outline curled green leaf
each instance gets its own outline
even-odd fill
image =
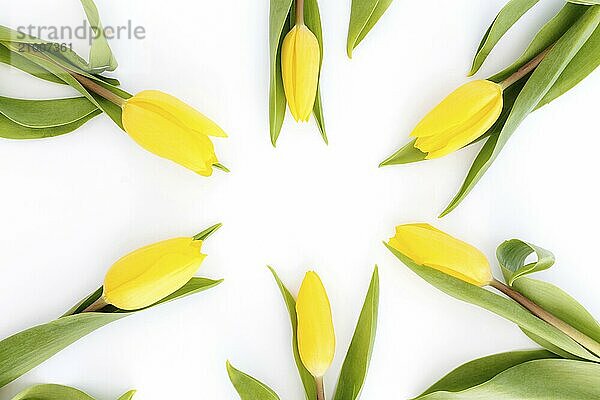
[[[503,242],[497,249],[496,254],[505,279],[508,284],[512,286],[516,280],[529,274],[545,270],[551,267],[555,262],[555,257],[550,251],[526,242],[517,239],[513,239]],[[535,252],[536,260],[531,263],[525,264],[527,258]]]

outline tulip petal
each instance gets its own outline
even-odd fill
[[[212,165],[218,162],[212,142],[208,136],[188,128],[176,115],[172,114],[164,108],[145,100],[134,97],[126,102],[123,108],[123,125],[127,133],[143,148],[159,156],[173,161],[204,176],[210,176],[212,172]]]
[[[163,92],[155,90],[147,90],[139,93],[135,96],[137,101],[143,101],[151,103],[163,109],[167,112],[175,116],[185,125],[190,129],[209,136],[226,138],[227,134],[213,121],[197,110],[179,99],[173,96]]]
[[[390,239],[389,245],[413,260],[415,263],[433,268],[472,284],[483,286],[488,284],[492,280],[491,269],[488,261],[484,254],[476,248],[445,233],[427,224],[409,224],[396,227],[396,236]]]
[[[330,366],[334,357],[335,347],[335,337],[329,300],[319,276],[313,271],[307,273],[301,286],[296,304],[298,323],[298,347],[301,360],[309,372],[315,377],[322,377]]]
[[[206,255],[200,253],[202,242],[190,238],[176,238],[153,244],[137,250],[123,257],[114,264],[107,273],[104,284],[104,298],[108,303],[125,310],[134,310],[149,306],[171,294],[187,283],[197,271]]]
[[[441,157],[457,150],[472,142],[485,133],[496,121],[500,115],[503,106],[502,87],[494,82],[483,80],[476,80],[468,83],[460,87],[448,96],[429,113],[425,117],[414,129],[410,136],[416,137],[415,147],[423,152],[428,153],[427,159]]]
[[[317,93],[321,54],[318,39],[305,25],[295,25],[286,36],[283,43],[281,56],[282,62],[282,73],[284,84],[284,89],[291,112],[296,121],[308,121],[313,109]]]
[[[298,114],[295,102],[295,71],[295,52],[297,33],[297,26],[294,26],[286,36],[283,42],[281,52],[281,61],[284,90],[290,111],[295,120],[298,121]]]

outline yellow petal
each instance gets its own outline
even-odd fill
[[[448,96],[429,113],[425,117],[415,128],[411,134],[416,140],[415,147],[428,154],[427,159],[442,157],[455,151],[467,145],[481,136],[495,123],[500,115],[503,106],[502,87],[494,82],[483,80],[476,80],[462,86]]]
[[[314,272],[308,272],[305,277],[301,286],[296,304],[298,324],[298,346],[301,359],[308,371],[315,377],[322,377],[330,366],[334,357],[335,347],[335,337],[329,300],[319,276]]]
[[[198,132],[209,136],[226,138],[227,134],[214,122],[197,110],[175,97],[160,91],[154,90],[147,90],[139,93],[135,96],[137,101],[142,101],[154,104],[174,116],[185,125],[189,128]]]
[[[408,224],[396,227],[396,235],[389,240],[389,245],[412,260],[417,264],[433,268],[469,283],[479,286],[487,286],[493,278],[489,262],[483,253],[469,244],[459,240],[427,224]]]
[[[121,258],[109,270],[105,278],[103,296],[106,302],[124,310],[135,310],[149,306],[163,299],[182,287],[191,279],[199,268],[206,255],[201,254],[202,241],[197,241],[190,238],[176,238],[153,244],[137,250]]]
[[[308,121],[312,112],[315,100],[318,85],[321,55],[318,41],[316,37],[305,25],[301,24],[293,27],[284,39],[281,52],[282,74],[286,98],[292,114],[296,121]]]
[[[203,176],[210,176],[212,172],[212,165],[218,162],[212,142],[207,135],[189,127],[191,115],[185,107],[181,109],[180,113],[174,112],[173,103],[165,100],[169,97],[159,96],[160,100],[152,100],[148,97],[157,96],[148,92],[143,92],[140,97],[134,96],[126,102],[123,108],[122,119],[125,131],[143,148],[159,156],[173,161]]]

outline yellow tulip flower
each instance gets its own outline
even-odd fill
[[[493,279],[490,265],[485,255],[476,248],[445,233],[427,224],[408,224],[396,227],[396,235],[388,241],[390,246],[411,259],[417,264],[430,267],[467,282],[479,286],[485,286],[491,283]]]
[[[302,362],[309,372],[316,378],[322,378],[332,363],[335,350],[335,337],[329,300],[324,287],[318,275],[313,271],[306,273],[299,292],[296,304],[298,326],[297,330],[299,354]]]
[[[135,310],[147,307],[163,299],[182,287],[191,279],[199,268],[206,255],[201,253],[202,241],[191,238],[175,238],[150,245],[134,251],[118,260],[108,271],[105,278],[102,298],[104,303],[111,304],[123,310]]]
[[[442,157],[462,148],[483,135],[497,120],[501,113],[503,106],[502,85],[486,80],[475,80],[462,86],[448,96],[429,113],[416,127],[410,135],[416,138],[415,147],[427,154],[426,159],[430,159]]]
[[[296,121],[308,121],[310,117],[314,104],[316,96],[318,84],[321,57],[319,43],[315,35],[302,23],[294,26],[286,36],[283,42],[281,52],[281,57],[282,75],[285,95],[291,112]]]
[[[122,120],[125,131],[143,148],[159,156],[175,162],[203,176],[211,176],[214,165],[219,165],[210,136],[219,137],[227,137],[224,131],[215,123],[198,111],[180,100],[160,91],[148,90],[140,93],[125,101],[122,106]]]

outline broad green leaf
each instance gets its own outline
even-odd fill
[[[532,41],[520,57],[508,67],[490,78],[493,82],[500,82],[511,75],[540,53],[560,39],[585,13],[588,9],[588,7],[566,3],[562,9],[548,22],[546,23],[534,37]]]
[[[270,54],[270,94],[269,103],[270,135],[272,144],[275,146],[280,133],[285,115],[287,103],[285,96],[281,71],[280,53],[281,49],[281,44],[285,36],[290,30],[289,15],[293,0],[270,0],[269,32]]]
[[[600,0],[566,0],[572,3],[578,4],[589,5],[600,5]]]
[[[16,123],[1,114],[0,115],[0,138],[20,140],[29,139],[40,139],[54,137],[73,132],[80,127],[93,118],[101,114],[101,110],[96,110],[96,111],[70,124],[53,127],[39,129],[26,127]]]
[[[94,398],[79,390],[71,387],[53,384],[43,384],[34,386],[23,391],[13,398],[12,400],[95,400]],[[131,400],[135,393],[134,389],[122,396],[117,400]]]
[[[562,95],[575,86],[595,70],[600,64],[600,25],[565,69],[557,81],[548,92],[538,105],[538,108],[544,106]]]
[[[467,196],[501,152],[509,139],[529,113],[537,107],[554,85],[571,61],[591,36],[600,23],[600,7],[588,7],[588,11],[556,42],[552,49],[532,74],[521,91],[500,133],[497,138],[490,137],[475,161],[461,188],[441,216],[446,215],[458,206],[461,201]]]
[[[600,364],[572,360],[550,359],[543,359],[526,362],[502,372],[484,383],[455,393],[440,391],[417,398],[424,400],[481,400],[485,399],[504,400],[572,400],[595,399],[600,398]]]
[[[12,400],[95,400],[94,398],[79,390],[71,387],[53,384],[45,384],[41,385],[37,385],[27,389],[15,396]]]
[[[352,52],[362,41],[382,16],[391,4],[393,0],[352,0],[351,12],[347,40],[347,54],[349,58],[352,58]]]
[[[319,81],[315,103],[313,109],[313,114],[316,120],[319,130],[324,141],[328,143],[325,125],[320,84],[321,69],[323,62],[324,52],[321,21],[319,8],[318,5],[317,0],[305,0],[304,9],[304,17],[306,26],[314,33],[319,42],[321,58],[319,74]]]
[[[525,335],[527,336],[533,341],[549,351],[562,358],[567,359],[584,360],[571,354],[563,350],[559,347],[540,337],[526,330],[527,329],[520,328]]]
[[[12,29],[2,25],[0,25],[0,41],[3,42],[29,43],[32,44],[44,44],[48,43],[47,41],[40,39]]]
[[[390,246],[386,244],[389,250],[409,268],[426,281],[445,293],[459,300],[484,308],[510,321],[540,337],[569,353],[586,360],[600,362],[600,359],[569,337],[557,329],[538,318],[514,301],[505,297],[480,287],[470,284],[434,269],[416,264],[409,258]]]
[[[241,398],[241,400],[279,400],[278,395],[270,388],[254,378],[236,369],[228,362],[226,363],[227,369],[230,380]]]
[[[100,289],[90,296],[70,315],[64,316],[52,322],[31,328],[0,341],[0,387],[4,386],[37,366],[78,340],[99,328],[140,311],[127,312],[113,307],[106,307],[102,312],[80,313],[86,306],[100,297],[102,290]],[[174,293],[149,308],[167,302],[181,298],[212,288],[222,282],[203,278],[192,278],[186,285]]]
[[[503,273],[506,282],[512,287],[514,282],[520,278],[529,274],[548,269],[555,263],[555,257],[550,251],[526,242],[517,239],[513,239],[504,242],[497,248],[496,255]],[[536,256],[536,260],[530,264],[525,264],[526,259],[534,252]]]
[[[550,359],[558,357],[551,352],[544,350],[533,350],[531,351],[516,351],[497,354],[477,359],[469,362],[460,366],[449,373],[425,391],[419,397],[436,392],[459,392],[484,383],[490,380],[502,372],[511,368],[529,361],[543,359]]]
[[[114,71],[118,65],[116,60],[113,55],[107,40],[104,34],[104,29],[101,23],[97,7],[92,0],[81,0],[81,2],[91,27],[94,31],[95,36],[93,39],[90,51],[89,64],[92,70],[99,73],[106,71]]]
[[[118,400],[132,400],[136,392],[136,390],[132,390],[122,395]]]
[[[377,326],[379,299],[379,282],[378,267],[375,268],[363,307],[350,345],[344,361],[338,381],[334,397],[334,400],[354,400],[358,398],[364,385],[370,362],[376,334]]]
[[[120,107],[97,95],[90,92],[85,88],[65,69],[65,65],[61,66],[56,64],[54,60],[48,59],[38,54],[27,52],[21,54],[26,58],[31,61],[36,63],[63,81],[71,86],[82,94],[96,106],[110,116],[117,125],[123,129],[121,118],[121,107]],[[107,84],[101,81],[97,81],[101,85],[124,98],[129,97],[127,93],[118,88]],[[10,50],[16,50],[14,43],[4,43]]]
[[[528,278],[522,278],[513,283],[513,288],[549,312],[598,342],[600,342],[600,325],[592,315],[578,302],[568,294],[556,286],[549,283]]]
[[[0,96],[0,113],[14,122],[25,127],[34,128],[44,128],[62,126],[67,125],[80,120],[97,111],[97,107],[84,97],[46,100],[29,100],[8,98]]]
[[[66,84],[63,80],[50,73],[44,68],[22,56],[18,53],[12,51],[7,48],[0,42],[0,62],[21,70],[37,78],[60,84]]]
[[[304,366],[301,360],[299,353],[297,341],[297,324],[296,303],[295,299],[280,279],[275,271],[272,267],[269,267],[279,288],[289,314],[292,331],[292,348],[295,361],[298,371],[304,387],[307,400],[316,400],[316,388],[315,381],[311,374]]]
[[[29,52],[30,53],[34,52],[40,55],[53,56],[58,58],[78,68],[87,72],[95,72],[89,65],[88,62],[68,47],[61,46],[61,44],[47,41],[31,36],[25,34],[0,25],[0,42],[5,46],[13,49],[13,51],[21,54]],[[43,47],[35,45],[44,45]]]
[[[510,0],[499,13],[490,27],[484,36],[480,44],[475,57],[473,63],[469,76],[474,75],[481,67],[488,56],[499,41],[518,20],[528,11],[540,1],[538,0]]]

